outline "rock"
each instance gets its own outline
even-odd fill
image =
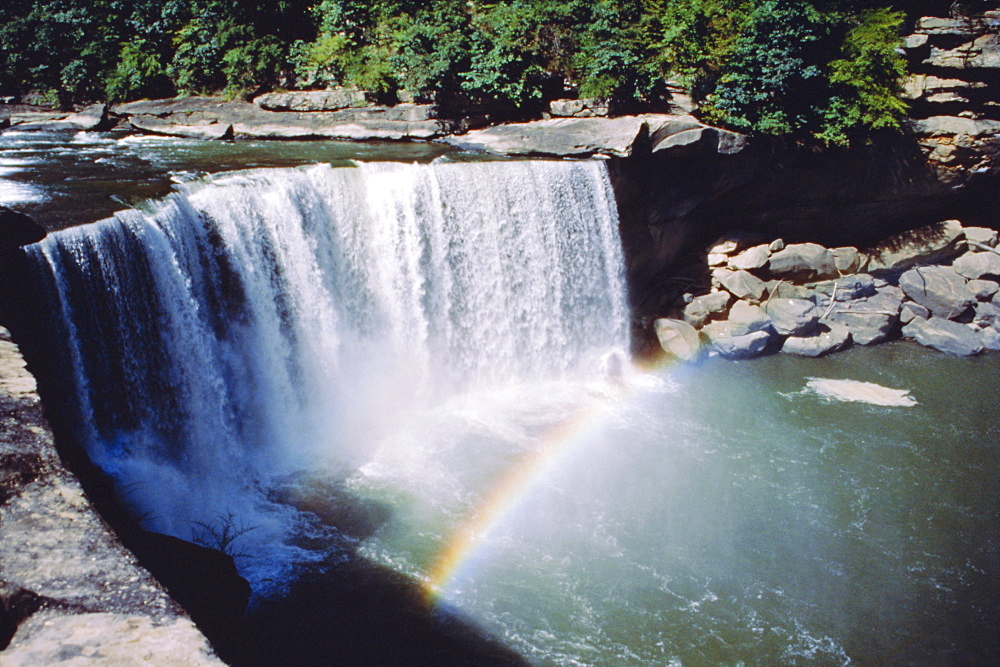
[[[928,118],[911,121],[910,125],[916,135],[923,137],[953,137],[960,136],[978,138],[982,139],[995,136],[1000,134],[1000,121],[985,119],[976,119],[957,116],[933,116]]]
[[[809,288],[782,280],[773,280],[766,283],[766,292],[768,298],[786,298],[811,299],[815,297],[815,293]]]
[[[553,100],[549,106],[549,113],[554,117],[604,117],[609,115],[610,111],[610,107],[607,100],[602,100],[590,98],[586,99],[567,99]]]
[[[992,327],[988,327],[978,332],[979,340],[983,347],[983,348],[991,350],[1000,350],[1000,331]]]
[[[781,352],[803,356],[816,357],[842,349],[850,343],[850,333],[848,327],[834,322],[826,322],[818,325],[812,335],[803,337],[797,336],[791,336],[784,341]]]
[[[772,322],[770,317],[759,307],[743,301],[737,301],[730,310],[726,320],[718,323],[725,327],[727,335],[736,337],[771,328]]]
[[[70,114],[26,114],[23,118],[15,117],[10,118],[12,124],[16,125],[18,130],[25,131],[98,131],[110,128],[107,106],[103,104],[93,104],[76,113]]]
[[[747,249],[731,259],[728,264],[729,268],[737,270],[744,270],[749,271],[763,267],[767,264],[770,255],[770,251],[768,245],[759,245]]]
[[[846,325],[850,331],[852,339],[856,344],[865,345],[878,343],[887,339],[893,334],[898,323],[903,299],[891,291],[879,291],[873,296],[836,305],[822,321],[827,323],[832,322]]]
[[[966,325],[938,317],[933,317],[928,320],[916,318],[903,328],[903,335],[914,339],[922,345],[944,352],[957,355],[966,356],[977,354],[982,351],[983,347],[976,332]]]
[[[780,251],[785,248],[785,242],[781,239],[775,239],[769,244],[768,248],[772,253]]]
[[[47,232],[30,217],[4,206],[0,206],[0,259],[5,254],[13,251],[22,246],[38,242],[45,238]]]
[[[923,319],[928,319],[932,316],[930,310],[925,307],[911,301],[907,301],[902,306],[900,314],[900,320],[904,325],[916,318]]]
[[[918,33],[923,33],[926,35],[965,35],[974,34],[975,28],[969,19],[965,18],[955,18],[929,17],[922,17],[918,20],[916,29]]]
[[[728,255],[721,253],[709,253],[706,258],[707,265],[711,267],[720,267],[726,265],[728,261]]]
[[[836,301],[848,301],[871,296],[877,292],[874,278],[868,274],[856,274],[845,276],[836,280],[810,284],[807,287],[827,297],[836,295]],[[829,303],[828,297],[825,304],[820,302],[819,305],[824,306]]]
[[[975,304],[975,314],[973,318],[973,323],[983,328],[990,327],[1000,328],[1000,306],[987,302]]]
[[[970,292],[979,301],[990,301],[1000,290],[1000,285],[996,282],[989,280],[973,279],[968,282],[967,286]]]
[[[979,279],[987,276],[1000,277],[1000,254],[987,251],[982,252],[972,251],[964,254],[953,261],[952,267],[959,275],[970,280]]]
[[[747,139],[745,135],[705,125],[692,116],[680,116],[664,114],[643,114],[642,118],[647,122],[651,151],[655,154],[682,147],[701,143],[708,146],[715,152],[725,155],[738,153],[746,147]]]
[[[765,282],[745,271],[732,271],[725,269],[715,269],[712,274],[714,279],[718,281],[719,285],[725,289],[738,299],[760,301],[763,297],[766,287]]]
[[[835,266],[841,275],[846,275],[860,273],[866,270],[866,265],[867,258],[859,252],[857,248],[853,247],[840,247],[829,250],[833,254]]]
[[[654,322],[655,331],[662,349],[671,356],[682,361],[691,361],[696,359],[700,354],[701,345],[699,334],[692,325],[679,320],[661,318]]]
[[[792,336],[802,336],[815,327],[822,314],[813,302],[805,299],[783,298],[773,298],[768,301],[765,307],[766,315],[771,319],[771,323],[777,334]]]
[[[293,91],[281,93],[274,92],[264,94],[254,98],[253,103],[264,109],[272,111],[300,111],[305,112],[332,111],[348,108],[364,107],[375,101],[372,94],[365,91],[341,88],[343,89],[312,91]]]
[[[977,301],[966,285],[966,280],[952,268],[941,266],[924,266],[908,270],[899,278],[899,284],[907,296],[915,302],[928,308],[935,317],[952,319],[958,316]]]
[[[1000,236],[996,230],[982,227],[965,227],[964,232],[967,240],[971,243],[973,242],[990,247],[997,247]]]
[[[138,116],[130,118],[130,123],[135,129],[153,134],[207,140],[220,140],[233,138],[234,133],[233,124],[213,122],[189,125],[181,124],[154,116]]]
[[[560,118],[523,123],[500,125],[481,130],[475,130],[461,136],[445,138],[447,142],[465,149],[482,150],[500,154],[515,155],[544,155],[564,157],[602,155],[618,157],[629,157],[635,149],[637,142],[646,137],[648,130],[644,120],[636,117],[615,118]]]
[[[751,246],[756,240],[756,236],[736,232],[732,232],[717,239],[706,248],[706,252],[711,255],[722,255],[728,257]]]
[[[1000,35],[994,34],[984,34],[971,41],[953,49],[940,49],[932,46],[930,56],[924,60],[924,64],[934,67],[963,69],[978,68],[1000,68]]]
[[[758,356],[766,351],[771,339],[771,334],[766,331],[757,331],[746,335],[734,337],[722,335],[714,338],[710,336],[710,341],[713,349],[721,356],[731,359],[745,359]]]
[[[727,291],[718,291],[693,298],[684,308],[684,320],[695,327],[702,327],[706,321],[726,315],[731,297]]]
[[[868,272],[873,274],[882,273],[896,273],[916,265],[938,262],[955,257],[965,250],[965,237],[960,223],[956,220],[950,220],[892,236],[868,252]]]
[[[782,250],[770,256],[768,269],[771,276],[796,281],[805,281],[839,277],[833,254],[827,249],[822,246],[810,243],[788,245]]]

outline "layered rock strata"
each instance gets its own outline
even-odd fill
[[[711,290],[703,294],[688,293],[667,317],[656,320],[653,327],[665,354],[691,361],[705,352],[739,360],[773,352],[819,357],[852,344],[871,345],[902,336],[946,353],[969,355],[1000,348],[1000,255],[996,230],[963,226],[954,219],[887,239],[882,244],[866,250],[849,247],[827,248],[814,243],[786,244],[780,240],[765,242],[751,235],[733,234],[718,240],[705,250],[705,261],[710,274]]]

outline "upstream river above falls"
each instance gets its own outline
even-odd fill
[[[93,458],[129,490],[159,487],[134,503],[137,513],[205,500],[205,514],[163,511],[149,527],[180,535],[230,510],[250,527],[236,561],[263,600],[312,563],[351,558],[409,578],[442,610],[475,623],[532,663],[559,665],[983,665],[1000,663],[1000,353],[957,359],[902,341],[816,359],[786,356],[612,372],[628,342],[613,232],[614,214],[602,165],[551,162],[485,167],[450,149],[429,144],[367,145],[327,142],[217,143],[103,134],[0,133],[0,203],[31,214],[51,230],[92,222],[180,187],[176,210],[146,204],[121,227],[140,231],[154,218],[171,244],[196,209],[226,229],[206,236],[217,256],[242,257],[227,240],[257,209],[225,217],[247,201],[272,208],[278,222],[294,210],[308,222],[356,210],[370,222],[440,210],[429,223],[398,229],[399,258],[388,257],[385,277],[345,260],[384,256],[387,241],[356,229],[316,266],[327,292],[311,297],[283,261],[316,249],[313,236],[288,249],[276,246],[259,261],[281,265],[282,286],[251,287],[261,269],[226,269],[241,279],[241,303],[210,307],[241,314],[239,330],[182,342],[188,324],[162,336],[165,353],[140,374],[171,386],[174,414],[204,421],[205,443],[226,441],[233,451],[206,456],[197,435],[139,405],[115,415],[112,402],[137,391],[110,383],[89,360],[139,356],[124,337],[94,345],[78,302],[100,303],[106,323],[138,314],[95,295],[81,301],[73,283],[122,246],[110,225],[60,235],[60,248],[89,248],[94,264],[65,265],[82,254],[46,245],[37,260],[51,265],[76,369],[66,381],[100,389],[108,405],[81,399],[97,417],[81,416],[78,430]],[[857,380],[909,392],[915,404],[890,407],[834,399],[811,388],[811,378]],[[232,362],[233,350],[245,344],[259,351],[282,344],[318,367],[289,372],[288,389],[247,361]],[[185,392],[204,397],[211,388],[234,406],[216,430],[202,410],[175,409]],[[190,310],[158,282],[153,323],[194,321],[207,301]],[[482,266],[457,256],[455,232],[500,252],[496,263]],[[314,513],[351,517],[339,542],[301,518],[308,503]],[[555,284],[557,317],[532,307],[551,298],[528,288],[546,281]],[[535,272],[510,284],[480,282],[491,270],[508,276],[515,264]],[[191,390],[193,370],[220,364],[212,387]],[[386,302],[381,311],[333,303],[359,294]],[[247,398],[217,387],[236,377],[262,390]],[[283,301],[272,332],[254,307]],[[572,271],[607,272],[607,280],[577,284]],[[427,288],[410,300],[403,284],[415,275]],[[203,174],[264,167],[248,176],[203,178]],[[394,326],[389,317],[407,321],[399,337],[369,330]],[[264,392],[282,403],[273,416],[258,405]],[[484,338],[468,312],[478,310],[492,327]],[[522,215],[490,236],[490,218]],[[605,323],[579,335],[566,319]],[[379,624],[375,606],[357,609],[365,623]],[[568,225],[580,230],[568,246],[557,234]],[[238,468],[253,492],[229,485]],[[461,227],[465,210],[482,217],[475,227]],[[356,187],[368,193],[361,203],[339,189]],[[445,239],[421,245],[412,230]],[[413,275],[390,273],[413,258]],[[342,351],[323,366],[327,343]],[[274,437],[246,446],[254,430]],[[191,492],[200,485],[225,489],[218,494]],[[151,250],[142,263],[161,273]],[[175,433],[186,433],[184,443],[163,443]],[[143,347],[161,339],[136,333]],[[327,396],[320,379],[340,384]],[[158,368],[163,358],[178,362],[178,368]],[[358,292],[336,292],[349,279]],[[317,326],[328,309],[333,326]],[[593,251],[581,258],[579,238]],[[199,268],[186,283],[205,280]],[[550,245],[531,236],[537,226]]]

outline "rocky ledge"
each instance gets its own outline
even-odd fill
[[[90,664],[221,665],[206,640],[187,615],[154,578],[138,564],[135,556],[124,548],[90,504],[76,478],[64,466],[55,449],[52,433],[44,417],[33,379],[5,329],[0,329],[0,548],[0,664],[11,667],[62,664]]]
[[[705,250],[705,265],[711,286],[704,294],[687,293],[669,316],[654,321],[655,332],[664,352],[682,360],[694,360],[705,352],[737,360],[777,352],[816,357],[853,344],[870,345],[902,336],[943,352],[964,356],[1000,348],[1000,256],[996,230],[963,226],[954,219],[895,236],[864,252],[852,247],[826,248],[815,243],[784,244],[780,239],[762,243],[748,235],[733,234],[718,240]]]

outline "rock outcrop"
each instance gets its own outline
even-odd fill
[[[6,331],[0,328],[0,430],[0,656],[0,663],[11,667],[56,664],[104,664],[221,665],[202,634],[153,577],[137,564],[136,558],[125,549],[94,510],[74,476],[67,471],[56,452],[52,434],[43,416],[34,381]]]

